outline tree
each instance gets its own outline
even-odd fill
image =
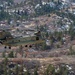
[[[68,70],[66,66],[60,66],[60,68],[57,73],[59,74],[57,75],[68,75]]]
[[[15,69],[15,74],[18,75],[19,75],[19,68],[17,63]]]
[[[8,68],[4,67],[4,75],[8,75],[7,70],[7,69]]]
[[[3,59],[6,55],[5,54],[5,50],[2,54]]]
[[[71,48],[73,47],[71,45],[69,51],[70,49],[70,53],[68,54],[72,55],[75,55],[75,51]]]
[[[23,47],[22,44],[19,48],[19,51],[21,54],[23,58]]]
[[[50,2],[50,0],[47,1]]]
[[[23,63],[20,68],[19,75],[23,75]]]
[[[8,55],[9,58],[14,58],[14,52],[12,50]]]
[[[1,10],[0,15],[0,20],[3,20],[11,18],[10,17],[9,13],[4,11],[5,10]]]
[[[47,68],[44,74],[45,75],[54,75],[55,74],[55,70],[54,66],[50,64]]]
[[[0,65],[0,75],[4,73],[3,69],[3,65],[1,63]]]
[[[3,66],[4,70],[4,75],[8,75],[7,70],[8,58],[6,56],[4,60],[3,62],[4,62]]]
[[[28,70],[23,74],[26,75],[30,75],[29,71]]]
[[[39,0],[40,5],[42,6],[42,0]]]
[[[69,32],[71,39],[72,40],[73,40],[75,36],[75,32],[73,28],[73,26],[70,26]]]
[[[37,70],[37,68],[35,68],[34,73],[34,75],[38,75]]]
[[[4,65],[7,65],[8,63],[8,58],[6,56],[3,62],[4,62]]]
[[[13,4],[15,2],[12,0],[6,0],[7,2]]]
[[[11,70],[9,68],[8,73],[8,75],[11,75]]]

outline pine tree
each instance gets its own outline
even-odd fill
[[[6,56],[4,60],[4,65],[6,65],[7,67],[8,62],[8,58]]]
[[[5,50],[2,54],[3,59],[5,56]]]
[[[8,75],[7,70],[8,58],[5,57],[3,66],[4,70],[4,75]]]
[[[17,63],[15,69],[15,74],[18,75],[19,73],[19,68]]]
[[[20,68],[20,74],[18,75],[23,75],[23,64]]]
[[[44,74],[45,75],[54,75],[55,74],[55,70],[54,66],[50,64],[47,68]]]
[[[42,0],[39,0],[40,5],[42,6]]]
[[[37,71],[37,67],[34,71],[34,75],[38,75]]]
[[[14,58],[14,54],[12,50],[8,55],[9,58]]]
[[[28,70],[23,74],[26,75],[30,75],[29,71]]]
[[[11,70],[9,68],[8,73],[8,75],[11,75]]]

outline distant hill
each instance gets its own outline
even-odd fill
[[[42,0],[19,0],[14,0],[15,3],[20,3],[26,1],[32,1],[36,2],[40,1]],[[52,1],[50,0],[43,0],[42,1]]]
[[[13,3],[13,0],[0,0],[0,3],[3,3],[5,1],[6,2]]]
[[[15,3],[20,3],[26,1],[24,0],[14,0]]]

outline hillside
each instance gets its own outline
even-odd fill
[[[31,1],[31,2],[34,1],[34,2],[38,2],[41,1],[41,0],[14,0],[15,3],[20,3],[25,1]],[[42,0],[42,1],[49,1],[49,0]],[[51,0],[50,1],[51,1]]]

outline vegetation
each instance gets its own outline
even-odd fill
[[[28,70],[23,74],[26,75],[30,75],[29,71]]]
[[[10,3],[13,4],[15,2],[12,0],[0,0],[0,2],[6,1],[6,3],[7,1],[9,5]]]
[[[13,38],[10,32],[4,30],[0,32],[0,40],[7,40]]]
[[[0,13],[0,21],[3,20],[9,19],[11,16],[8,14],[10,13],[8,13],[3,10],[1,10]]]
[[[31,75],[32,73],[33,72],[29,70],[31,69],[26,70],[28,69],[24,70],[25,66],[22,64],[24,63],[20,64],[17,63],[17,64],[10,63],[8,59],[9,58],[5,58],[1,64],[0,65],[0,73],[3,75],[11,75],[13,73],[15,75]],[[67,64],[60,64],[55,66],[51,64],[46,68],[48,69],[44,70],[43,69],[44,73],[41,75],[66,75],[70,74],[71,75],[70,73],[71,73],[69,69],[66,65]],[[40,71],[39,73],[39,66],[38,68],[34,68],[33,75],[39,75]],[[8,65],[15,65],[13,67]],[[69,65],[68,64],[68,66],[69,66]]]
[[[71,45],[69,50],[69,52],[70,50],[69,55],[75,55],[75,51],[72,47]]]
[[[54,73],[55,69],[53,65],[49,65],[46,70],[44,74],[45,75],[54,75],[55,73],[55,71]]]
[[[14,52],[12,50],[8,55],[9,58],[14,58]]]
[[[42,4],[41,0],[39,0],[40,2],[40,8],[35,9],[35,13],[34,17],[37,16],[48,14],[49,14],[48,17],[52,16],[50,14],[50,13],[54,13],[63,18],[66,17],[74,22],[72,23],[71,24],[69,30],[70,31],[62,31],[64,32],[60,31],[61,32],[57,31],[53,32],[54,33],[48,32],[48,27],[45,25],[40,25],[40,28],[37,24],[36,30],[37,28],[37,31],[41,31],[40,39],[41,37],[43,40],[47,40],[47,38],[50,42],[50,45],[48,46],[54,47],[56,43],[56,47],[59,48],[61,47],[59,46],[64,44],[62,43],[66,42],[62,39],[66,36],[65,35],[71,36],[70,37],[70,41],[74,40],[75,38],[75,31],[74,27],[75,23],[75,16],[69,13],[65,13],[61,11],[59,13],[58,9],[59,11],[58,7],[57,9],[58,5],[61,5],[61,1],[60,3],[59,0],[58,1],[58,3],[53,3],[56,4],[56,7],[52,7],[48,4],[42,5]],[[2,74],[5,75],[11,75],[12,71],[14,73],[14,75],[30,75],[30,70],[28,70],[24,71],[24,67],[25,68],[23,64],[19,65],[20,64],[16,64],[14,68],[13,67],[11,71],[11,68],[9,67],[8,58],[6,57],[13,58],[14,58],[14,53],[12,50],[8,55],[7,57],[5,53],[6,52],[3,52],[2,57],[5,58],[3,62],[2,64],[1,62],[0,69],[0,75]],[[30,18],[30,16],[27,10],[23,11],[18,10],[18,12],[15,11],[12,15],[12,16],[7,12],[3,11],[5,10],[1,8],[0,15],[0,21],[7,20],[8,20],[9,25],[12,17],[15,21],[16,20],[26,19]],[[47,68],[43,75],[68,75],[69,72],[66,66],[60,66],[56,67],[50,64]],[[8,32],[3,31],[1,32],[0,33],[0,40],[9,40],[9,37],[12,37],[10,33]],[[22,44],[19,48],[18,52],[22,55],[23,58],[23,49]],[[75,51],[72,49],[72,45],[69,50],[70,50],[69,55],[75,55]],[[38,69],[36,69],[38,68],[34,69],[33,75],[39,75]],[[59,20],[57,23],[57,25],[63,26],[62,20]],[[42,49],[45,49],[46,51],[46,43],[45,41],[42,45]],[[13,0],[7,0],[9,7],[13,2]],[[39,45],[37,45],[37,50],[39,47]],[[39,35],[38,33],[37,38]],[[38,21],[35,22],[38,23]],[[39,38],[36,39],[39,40]],[[8,48],[11,49],[11,47]],[[30,47],[32,47],[31,45]],[[48,1],[49,3],[49,0]],[[19,41],[20,43],[20,40]],[[6,50],[6,47],[5,48]]]
[[[34,73],[34,75],[38,75],[37,70],[39,69],[35,68]]]
[[[63,67],[62,64],[60,67],[56,68],[52,65],[49,65],[46,70],[44,74],[45,75],[68,75],[69,72],[65,64]],[[58,70],[58,68],[59,68],[59,69]]]
[[[50,7],[50,5],[45,4],[47,5],[42,5],[41,8],[39,8],[35,9],[36,15],[37,16],[44,15],[50,13],[51,13],[56,10],[54,9],[56,8]]]
[[[5,58],[6,57],[5,52],[6,54],[5,50],[2,54],[2,57]]]

